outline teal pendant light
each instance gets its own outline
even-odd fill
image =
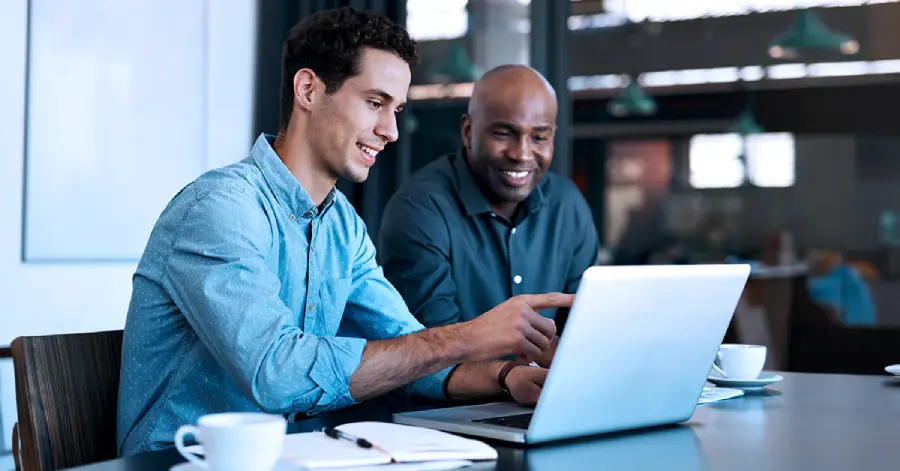
[[[636,79],[631,79],[629,83],[622,91],[619,95],[610,100],[607,106],[607,110],[611,115],[616,117],[637,116],[648,116],[654,114],[657,109],[657,105],[654,99],[645,93],[638,83]]]
[[[771,43],[769,49],[770,56],[777,59],[792,59],[797,57],[801,49],[814,49],[835,50],[845,54],[856,54],[859,50],[859,45],[856,40],[848,36],[831,30],[823,23],[818,14],[810,10],[802,10],[797,12],[794,22],[788,30],[775,38]]]
[[[743,137],[750,135],[764,133],[765,131],[757,122],[752,111],[746,108],[740,112],[731,128],[731,132],[738,134]]]
[[[898,219],[896,214],[892,211],[883,211],[879,221],[882,243],[888,246],[896,246],[898,241],[897,232]]]
[[[443,77],[448,83],[468,83],[476,81],[481,75],[480,70],[469,59],[462,45],[456,44],[451,47],[446,57],[437,70],[437,74]]]
[[[657,102],[643,90],[639,83],[639,73],[634,73],[630,75],[628,84],[620,93],[609,101],[607,105],[607,112],[612,116],[618,118],[634,116],[646,117],[655,114],[657,110]],[[628,34],[628,42],[633,55],[632,59],[635,64],[639,63],[638,57],[641,52],[640,48],[644,35],[642,28],[637,22],[628,21],[626,26]],[[626,0],[621,0],[621,9],[626,10]]]
[[[755,103],[753,94],[748,94],[746,100],[745,106],[743,110],[739,112],[730,129],[730,132],[738,134],[741,142],[741,153],[738,157],[744,170],[741,187],[750,187],[752,184],[749,178],[747,157],[748,145],[748,136],[752,135],[761,134],[765,132],[764,128],[756,121],[754,111]]]
[[[407,132],[411,134],[416,132],[419,126],[419,121],[414,113],[407,108],[404,112],[404,125]]]
[[[765,129],[756,121],[755,114],[755,93],[743,87],[743,91],[745,104],[742,110],[738,113],[729,130],[729,132],[738,134],[743,137],[745,136],[764,133]]]

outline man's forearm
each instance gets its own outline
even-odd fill
[[[446,368],[460,363],[466,359],[468,352],[466,341],[459,324],[449,326],[424,330],[398,338],[369,341],[364,349],[361,361],[357,369],[350,379],[350,393],[354,400],[360,401],[380,395]]]
[[[462,401],[471,401],[497,395],[501,392],[498,380],[499,372],[507,362],[501,361],[492,361],[490,362],[482,362],[464,363],[454,370],[448,380],[447,393],[450,399]]]
[[[570,306],[574,296],[558,293],[549,293],[541,295],[521,295],[502,303],[490,311],[470,321],[421,331],[394,339],[368,341],[359,364],[349,381],[349,392],[354,400],[360,401],[382,394],[456,364],[471,362],[490,362],[508,355],[522,355],[530,359],[537,359],[549,348],[556,333],[553,322],[539,315],[539,310],[554,307]],[[458,392],[474,388],[475,392],[493,390],[492,376],[474,366],[467,366],[454,382],[476,383],[453,388]],[[468,368],[476,368],[472,373],[467,373]]]

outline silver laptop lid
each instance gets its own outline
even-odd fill
[[[685,421],[691,417],[714,359],[734,312],[750,272],[749,265],[671,265],[673,266],[591,267],[584,274],[550,372],[527,433],[527,441],[532,443]]]

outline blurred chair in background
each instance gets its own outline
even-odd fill
[[[876,312],[869,286],[854,266],[844,262],[842,255],[835,251],[814,250],[809,252],[808,258],[809,268],[809,293],[813,301],[833,310],[839,319],[846,325],[876,325]]]

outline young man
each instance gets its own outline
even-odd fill
[[[442,157],[418,172],[392,197],[384,213],[379,241],[379,256],[388,280],[401,292],[413,314],[428,328],[472,320],[516,295],[554,291],[574,293],[585,270],[598,261],[599,242],[589,206],[573,182],[547,172],[553,157],[553,140],[556,126],[557,106],[554,90],[539,73],[526,66],[506,65],[487,72],[475,85],[468,109],[461,122],[463,147],[458,154]],[[556,342],[539,363],[549,365]],[[542,314],[554,318],[555,310],[549,309]]]
[[[334,188],[338,176],[362,183],[381,148],[397,138],[396,114],[403,107],[418,49],[405,31],[381,16],[346,8],[316,14],[297,25],[284,47],[281,128],[277,138],[261,135],[245,161],[205,174],[176,195],[159,218],[135,275],[124,337],[118,428],[121,455],[171,446],[176,428],[209,413],[228,411],[264,411],[302,417],[348,406],[403,386],[428,398],[477,399],[500,394],[501,379],[514,400],[534,404],[547,371],[527,366],[512,368],[492,360],[511,353],[536,358],[549,346],[556,328],[536,310],[571,304],[572,297],[559,293],[515,298],[474,322],[425,331],[409,312],[402,298],[383,276],[365,226],[345,197]]]

